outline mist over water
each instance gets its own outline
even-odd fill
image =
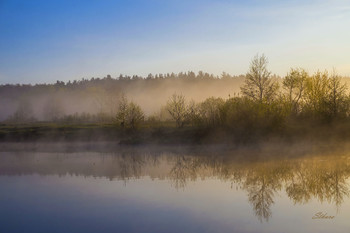
[[[1,208],[0,215],[3,220],[0,229],[6,232],[19,232],[29,227],[32,232],[52,231],[57,232],[74,232],[79,231],[92,232],[103,229],[109,231],[134,232],[180,232],[292,232],[308,229],[312,232],[330,232],[337,223],[336,232],[344,232],[349,228],[347,206],[350,202],[349,194],[350,190],[350,154],[342,149],[332,151],[309,149],[292,151],[285,149],[277,149],[272,147],[229,149],[214,147],[122,147],[113,150],[98,152],[98,148],[81,151],[57,152],[52,148],[43,152],[43,145],[39,151],[3,150],[0,154],[0,183],[3,190],[0,195]],[[334,219],[311,219],[318,211],[334,217]],[[22,224],[15,224],[16,220]]]
[[[129,192],[139,200],[151,198],[154,203],[161,202],[160,195],[168,199],[167,208],[170,215],[176,214],[171,207],[173,201],[186,194],[191,195],[203,201],[213,195],[210,205],[220,205],[226,202],[231,203],[232,209],[226,208],[232,215],[232,222],[242,221],[237,214],[243,210],[246,219],[250,219],[254,228],[264,231],[267,226],[273,229],[285,229],[283,225],[301,218],[296,214],[302,209],[311,216],[304,216],[303,223],[309,227],[319,227],[311,218],[317,212],[324,211],[335,216],[338,222],[349,216],[342,206],[349,201],[350,154],[343,150],[327,151],[308,150],[286,153],[287,150],[277,150],[270,147],[257,149],[251,148],[231,149],[215,147],[200,148],[190,147],[147,147],[122,147],[114,151],[96,152],[90,150],[85,152],[55,152],[53,147],[50,152],[27,152],[6,150],[0,153],[0,178],[2,185],[17,193],[13,201],[23,195],[14,189],[25,189],[21,183],[26,180],[35,186],[50,182],[49,186],[58,184],[57,192],[64,192],[70,182],[69,192],[82,191],[80,195],[88,197],[93,193],[86,193],[85,188],[90,187],[100,191],[92,195],[96,197],[114,195],[118,204],[121,193]],[[95,208],[108,208],[99,218],[104,218],[109,227],[122,227],[121,222],[109,222],[109,215],[117,211],[118,215],[123,215],[113,203],[99,204]],[[44,186],[35,191],[28,191],[34,195],[42,196],[46,199],[55,198],[44,190]],[[61,232],[60,223],[50,218],[57,214],[65,214],[58,208],[49,213],[48,218],[58,224],[57,232]],[[176,208],[181,212],[188,213],[196,209],[193,202],[185,208],[181,205]],[[124,215],[131,211],[136,215],[143,214],[136,209],[139,203],[128,204],[129,210]],[[152,220],[147,222],[149,229],[157,232],[156,228],[157,216]],[[234,207],[243,194],[245,205],[238,210]],[[222,210],[215,207],[207,214],[212,215],[223,215]],[[0,202],[6,201],[8,190],[0,196]],[[63,198],[70,203],[75,197],[70,194]],[[84,206],[95,205],[92,200],[85,200]],[[47,200],[35,211],[44,211]],[[226,231],[233,228],[230,224],[221,226]],[[283,223],[275,223],[274,218],[285,219]],[[70,221],[67,226],[77,226],[77,221]],[[8,204],[4,207],[15,211],[16,207]],[[124,225],[133,225],[129,218]],[[45,225],[36,229],[49,229]],[[207,184],[218,189],[208,189]],[[205,214],[201,212],[198,216],[205,218]],[[215,219],[207,224],[217,224]],[[148,196],[147,192],[152,192],[155,196]],[[171,221],[168,227],[172,227],[175,222]],[[154,187],[153,191],[149,190],[146,186]],[[27,205],[31,197],[22,204]],[[242,229],[238,232],[252,232]],[[4,229],[13,226],[6,224]],[[73,211],[74,216],[81,213]],[[14,206],[18,202],[9,202]],[[192,228],[189,232],[198,232]],[[207,207],[202,202],[202,209]],[[15,185],[11,180],[17,180]],[[151,207],[145,207],[147,212]],[[137,193],[139,188],[142,193]]]
[[[293,233],[297,232],[340,233],[350,232],[350,53],[348,25],[350,21],[349,6],[346,0],[278,1],[74,1],[65,0],[13,1],[0,0],[0,233],[183,233]]]

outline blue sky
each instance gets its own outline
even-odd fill
[[[109,74],[116,76],[120,74],[138,74],[178,72],[191,70],[196,72],[200,70],[219,75],[223,70],[232,74],[241,74],[246,72],[250,61],[255,54],[264,53],[270,60],[269,68],[272,72],[284,76],[291,67],[303,67],[310,71],[336,68],[341,75],[350,75],[350,2],[343,0],[311,0],[268,1],[258,0],[254,1],[202,0],[139,0],[135,1],[87,0],[21,0],[0,0],[0,84],[9,83],[49,83],[58,80],[66,81],[80,78],[103,77]]]

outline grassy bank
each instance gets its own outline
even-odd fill
[[[90,142],[107,141],[119,144],[246,144],[271,141],[292,142],[305,140],[308,141],[321,141],[329,142],[346,141],[350,139],[350,124],[346,122],[334,124],[322,125],[316,125],[311,122],[306,122],[303,124],[289,124],[288,127],[273,131],[255,130],[243,130],[239,129],[235,130],[228,130],[222,127],[212,128],[202,128],[191,126],[186,126],[178,129],[174,124],[170,123],[159,125],[155,125],[145,124],[136,130],[128,129],[123,129],[117,125],[113,124],[71,124],[49,123],[15,124],[0,124],[0,142],[79,142],[77,141]]]

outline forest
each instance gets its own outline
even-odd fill
[[[197,74],[193,72],[150,75],[146,77],[121,75],[115,79],[111,77],[84,79],[66,83],[58,80],[55,84],[17,85],[0,85],[0,141],[49,140],[116,140],[120,143],[141,143],[145,142],[164,143],[244,143],[277,138],[289,141],[300,139],[321,140],[344,139],[349,138],[350,120],[350,97],[347,85],[349,78],[339,76],[335,70],[310,73],[301,68],[292,68],[284,77],[274,76],[268,68],[268,58],[264,55],[256,55],[252,60],[246,75],[233,76],[224,72],[219,77],[201,71]]]

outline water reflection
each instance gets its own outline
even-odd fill
[[[126,186],[130,179],[138,179],[145,176],[157,179],[169,181],[172,187],[179,190],[185,189],[188,182],[200,179],[213,178],[230,182],[236,187],[245,192],[255,214],[260,221],[268,221],[272,216],[271,208],[275,202],[276,195],[285,195],[296,204],[306,204],[314,199],[319,201],[333,204],[339,212],[343,201],[349,196],[349,184],[348,179],[350,174],[349,157],[344,155],[313,155],[291,158],[284,158],[280,156],[260,157],[246,157],[235,154],[172,152],[146,152],[130,150],[113,153],[96,153],[92,152],[82,153],[42,153],[0,152],[0,175],[26,175],[30,174],[51,175],[64,175],[106,177],[111,180],[116,179],[125,181]]]

